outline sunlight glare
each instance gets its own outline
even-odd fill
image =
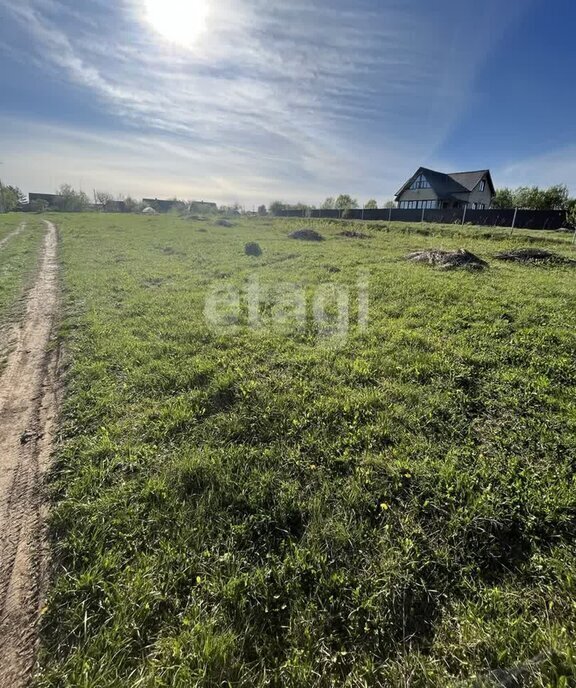
[[[199,37],[206,29],[206,23],[209,12],[209,6],[210,0],[144,0],[146,20],[166,41],[187,47],[192,46]]]

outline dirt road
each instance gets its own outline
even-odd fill
[[[13,231],[0,241],[0,250],[13,238],[19,234],[25,227],[25,223],[21,223],[17,229]]]
[[[45,507],[43,496],[43,479],[50,457],[55,420],[57,393],[56,383],[57,353],[48,351],[58,302],[57,259],[57,230],[51,223],[46,222],[47,228],[35,283],[28,295],[26,310],[21,322],[14,325],[11,339],[15,344],[0,379],[0,685],[15,688],[27,685],[34,665],[36,645],[36,630],[46,573]]]

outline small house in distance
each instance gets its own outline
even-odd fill
[[[212,202],[200,201],[192,201],[190,204],[190,209],[196,212],[216,212],[218,208],[216,203]]]
[[[160,200],[156,198],[145,198],[141,200],[145,206],[152,208],[158,212],[163,213],[167,213],[181,205],[181,202],[175,199],[167,200]]]
[[[29,204],[31,207],[34,203],[39,201],[45,203],[47,207],[56,207],[59,202],[63,197],[57,194],[43,193],[28,193],[29,200]]]
[[[187,209],[192,212],[217,212],[217,204],[212,202],[198,201],[185,202],[177,199],[165,200],[160,200],[156,198],[144,198],[142,200],[143,204],[154,209],[155,210],[160,213],[168,213],[174,210],[180,210]]]
[[[495,189],[489,170],[451,173],[448,174],[421,167],[416,172],[402,187],[396,194],[396,199],[399,209],[427,209],[460,208],[483,209],[490,208],[495,193]]]

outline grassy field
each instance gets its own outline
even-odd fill
[[[43,227],[37,216],[27,216],[12,213],[0,217],[0,240],[9,239],[0,248],[0,328],[8,321],[13,321],[21,311],[23,304],[22,297],[35,272],[36,266],[43,234]],[[25,220],[26,227],[21,233],[8,238]],[[5,352],[0,350],[0,365]]]
[[[108,687],[229,686],[473,686],[492,670],[514,670],[528,686],[567,687],[576,680],[576,549],[574,538],[576,519],[576,271],[568,268],[540,268],[495,262],[493,253],[532,240],[573,256],[564,236],[508,236],[507,231],[369,223],[354,227],[372,236],[362,241],[337,235],[353,223],[309,222],[328,239],[315,244],[287,238],[303,221],[260,219],[236,221],[233,227],[166,217],[54,216],[60,228],[64,310],[61,331],[68,362],[62,438],[51,480],[55,578],[43,617],[40,686]],[[482,273],[440,272],[401,260],[408,250],[462,246],[488,260],[492,268]],[[321,284],[334,284],[350,302],[348,336],[330,337],[330,322],[318,327],[311,315]],[[227,284],[229,300],[218,329],[205,315],[206,298]],[[291,293],[307,306],[305,323],[288,317]],[[258,258],[244,255],[244,244],[256,240],[264,252]],[[369,297],[367,328],[357,322],[365,311],[364,281]],[[260,289],[258,313],[246,300]]]

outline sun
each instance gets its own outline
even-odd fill
[[[145,14],[146,19],[153,28],[157,32],[167,41],[186,47],[191,47],[205,30],[210,7],[210,0],[144,0]]]

